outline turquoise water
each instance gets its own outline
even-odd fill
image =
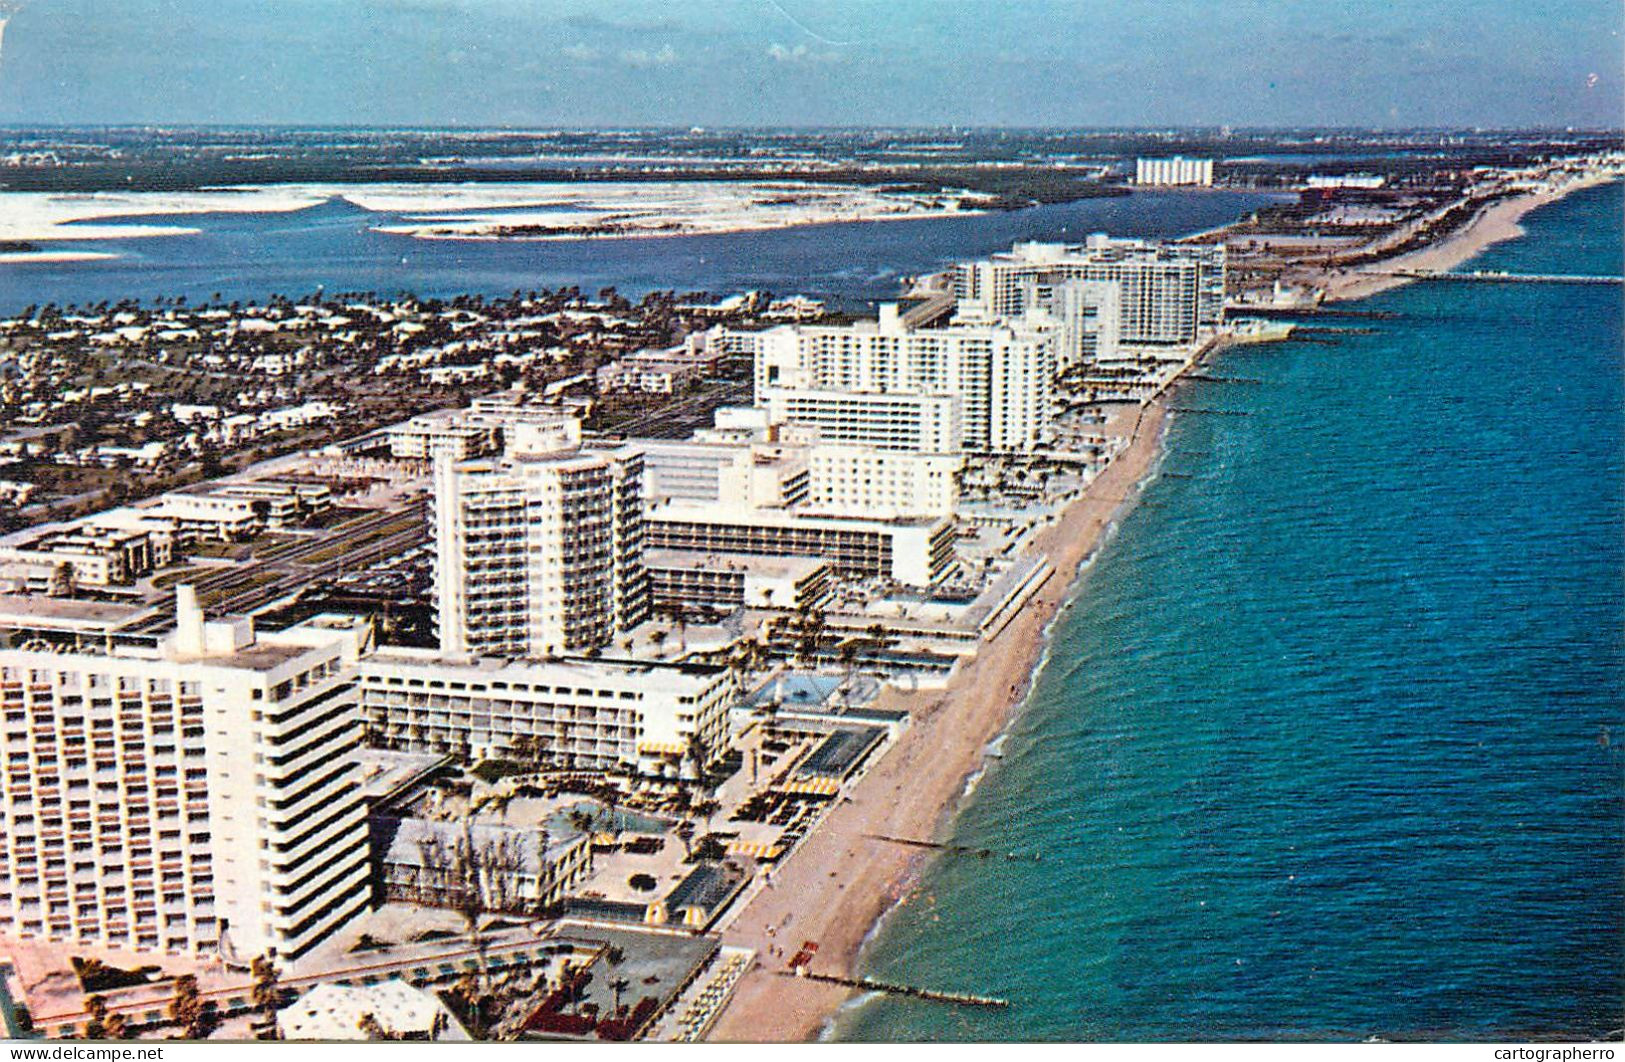
[[[1620,1028],[1625,985],[1625,623],[1625,420],[1619,287],[1438,285],[1403,288],[1361,305],[1398,314],[1333,344],[1298,342],[1226,354],[1219,370],[1262,384],[1196,384],[1180,404],[1249,412],[1249,417],[1183,415],[1171,427],[1165,469],[1192,476],[1156,480],[1082,582],[1027,709],[952,830],[957,843],[1043,854],[1040,863],[949,858],[936,864],[866,952],[866,973],[893,980],[1007,996],[1007,1012],[871,999],[845,1011],[835,1032],[842,1039],[1504,1039],[1605,1036]],[[1526,218],[1527,238],[1489,250],[1474,266],[1514,270],[1619,274],[1621,185],[1575,195]]]

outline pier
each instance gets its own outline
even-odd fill
[[[1255,385],[1261,385],[1262,381],[1254,378],[1227,376],[1204,373],[1187,373],[1184,378],[1188,380],[1221,383]]]
[[[865,978],[854,978],[814,973],[803,967],[796,968],[795,972],[779,971],[779,976],[794,977],[855,989],[880,992],[903,997],[968,1006],[973,1006],[1004,1009],[1010,1006],[1009,1000],[973,994],[935,990]]]
[[[1226,314],[1244,313],[1248,316],[1274,318],[1354,318],[1374,320],[1398,319],[1402,314],[1392,311],[1354,309],[1344,308],[1342,304],[1296,304],[1279,306],[1264,304],[1226,303]]]
[[[1481,271],[1461,272],[1430,270],[1360,270],[1366,275],[1395,277],[1419,281],[1556,284],[1601,285],[1625,285],[1625,277],[1601,275],[1565,274],[1517,274],[1501,271]]]
[[[1010,861],[1041,862],[1041,856],[1037,854],[1026,854],[1011,852],[997,852],[991,849],[966,846],[879,834],[870,833],[864,835],[870,839],[904,846],[985,858],[1000,857]]]

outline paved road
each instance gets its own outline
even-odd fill
[[[271,546],[249,562],[197,576],[189,581],[210,612],[242,614],[263,606],[320,579],[372,565],[420,546],[427,538],[427,499],[419,499],[403,508],[360,517],[327,533]],[[152,602],[157,613],[131,625],[129,631],[148,631],[167,625],[173,613],[175,594],[172,588]]]

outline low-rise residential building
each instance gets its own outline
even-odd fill
[[[544,830],[482,823],[434,821],[411,816],[399,818],[375,815],[372,826],[378,889],[386,900],[453,909],[534,914],[558,902],[590,873],[592,864],[591,836],[585,832],[552,840]]]
[[[12,567],[14,575],[23,573],[31,592],[68,593],[77,587],[100,588],[131,585],[136,579],[172,562],[176,545],[175,522],[141,516],[134,510],[120,509],[73,523],[33,528],[0,538],[0,562]]]
[[[238,541],[268,530],[279,530],[299,526],[333,506],[332,491],[326,484],[268,479],[255,481],[207,483],[162,495],[155,502],[142,506],[138,511],[144,515],[173,520],[182,532],[195,538],[224,541]]]
[[[493,453],[499,449],[501,437],[499,426],[492,423],[475,424],[467,422],[460,411],[441,411],[417,416],[384,430],[391,456],[397,458],[427,460],[442,452],[457,460],[465,460]]]
[[[163,496],[142,511],[173,521],[185,536],[196,539],[224,541],[240,541],[251,537],[263,530],[265,519],[265,506],[256,507],[255,499],[215,493],[191,491],[177,491]]]
[[[696,347],[693,343],[669,349],[638,351],[613,361],[599,369],[596,375],[596,384],[599,393],[628,392],[670,395],[682,390],[690,384],[713,375],[724,354],[722,347],[711,348],[702,342]]]
[[[362,1041],[380,1039],[404,1041],[465,1041],[471,1039],[444,1002],[431,991],[415,987],[397,978],[374,984],[355,985],[326,982],[314,986],[292,1004],[276,1012],[277,1032],[283,1041]]]

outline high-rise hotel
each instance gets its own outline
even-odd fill
[[[434,467],[435,600],[441,652],[444,656],[545,657],[577,653],[601,647],[636,626],[648,613],[648,587],[644,565],[643,462],[635,449],[594,450],[581,448],[579,421],[566,417],[548,426],[516,425],[509,433],[502,457],[464,462],[444,453],[436,457]]]
[[[878,319],[845,325],[786,325],[761,333],[756,353],[755,404],[776,411],[781,418],[817,427],[824,440],[893,449],[1004,452],[1033,450],[1047,436],[1051,423],[1060,334],[1056,322],[1047,315],[922,328],[905,323],[894,304],[882,305]],[[950,428],[958,438],[945,437]]]
[[[1212,159],[1190,158],[1178,155],[1170,157],[1144,157],[1136,159],[1135,183],[1144,186],[1212,186],[1214,167]]]
[[[1116,341],[1131,347],[1179,346],[1196,342],[1223,324],[1226,254],[1224,244],[1183,244],[1096,235],[1077,245],[1033,242],[1016,243],[1011,251],[959,265],[955,273],[955,293],[962,302],[994,317],[1012,317],[1039,307],[1028,304],[1045,286],[1072,281],[1115,283],[1118,287]]]
[[[257,635],[248,618],[206,623],[187,588],[181,588],[176,630],[165,638],[118,634],[102,615],[119,609],[94,603],[14,597],[0,599],[0,750],[0,923],[8,934],[75,944],[205,955],[245,963],[258,954],[293,961],[368,906],[367,832],[355,751],[363,735],[353,674],[371,630],[359,621],[323,617],[282,632]]]

